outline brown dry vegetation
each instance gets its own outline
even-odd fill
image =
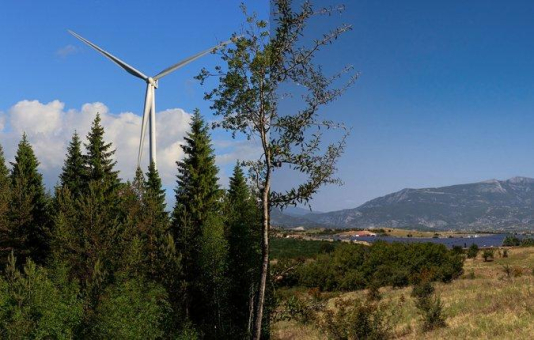
[[[388,288],[380,288],[383,297],[381,303],[388,304],[393,312],[392,324],[394,338],[399,339],[532,339],[534,331],[534,248],[515,248],[508,250],[508,258],[503,258],[496,251],[494,262],[484,262],[480,255],[474,260],[470,259],[465,262],[465,275],[449,284],[436,284],[436,292],[444,302],[447,327],[424,333],[421,328],[421,323],[413,300],[410,296],[411,288],[396,289]],[[293,321],[284,321],[273,324],[273,338],[281,340],[298,339],[307,340],[328,339],[317,326],[317,321],[310,324],[303,324]],[[366,298],[366,291],[358,291],[341,295],[328,301],[329,308],[333,308],[334,299]],[[506,276],[503,266],[510,266],[510,277]]]

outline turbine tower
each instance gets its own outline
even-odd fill
[[[78,39],[85,43],[99,52],[122,68],[130,74],[143,80],[147,83],[142,121],[141,133],[138,157],[138,167],[140,165],[147,125],[149,119],[150,131],[149,135],[150,139],[149,143],[150,147],[150,161],[156,165],[156,141],[155,106],[155,91],[158,87],[158,80],[171,73],[193,61],[217,49],[230,43],[231,39],[218,45],[187,58],[165,69],[153,77],[149,77],[128,64],[92,43],[74,32],[69,30],[68,32]]]

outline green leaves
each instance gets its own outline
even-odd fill
[[[81,325],[83,314],[83,301],[78,297],[79,289],[77,283],[69,280],[64,271],[60,268],[48,270],[36,265],[30,260],[25,264],[22,271],[15,269],[15,258],[11,257],[6,276],[0,279],[0,338],[27,338],[44,339],[48,338],[61,339],[74,339],[77,328]]]
[[[166,328],[170,320],[168,320],[171,309],[165,289],[159,285],[149,282],[137,278],[119,282],[108,288],[102,298],[101,302],[97,308],[97,315],[94,327],[96,335],[100,338],[105,339],[160,339],[167,335],[170,330]]]

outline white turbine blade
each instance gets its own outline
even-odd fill
[[[153,102],[152,99],[153,87],[151,84],[147,84],[147,88],[146,92],[144,108],[142,120],[141,134],[140,141],[138,157],[138,166],[140,166],[143,151],[144,141],[148,124],[147,123],[150,114],[151,108]]]
[[[69,33],[78,39],[85,43],[99,52],[125,70],[129,73],[135,76],[144,80],[148,80],[148,77],[133,67],[129,65],[123,61],[107,52],[91,42],[72,31],[68,30]]]
[[[218,48],[222,47],[232,42],[232,40],[229,40],[222,43],[211,48],[201,52],[193,56],[183,60],[165,69],[152,78],[155,80],[157,80],[167,75],[182,67],[195,60],[213,51]]]

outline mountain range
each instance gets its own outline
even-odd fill
[[[507,180],[490,180],[476,183],[456,185],[436,188],[406,189],[369,201],[356,208],[322,213],[307,211],[303,209],[293,209],[289,211],[273,211],[271,216],[272,224],[276,226],[291,227],[366,228],[401,228],[410,229],[504,231],[534,229],[534,178],[515,177]]]

